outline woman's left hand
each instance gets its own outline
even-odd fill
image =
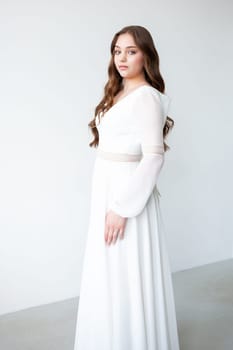
[[[118,237],[123,240],[125,227],[126,226],[127,218],[123,217],[122,217],[114,212],[115,211],[110,210],[106,215],[105,220],[105,230],[104,235],[106,243],[110,245],[112,242],[114,245]]]

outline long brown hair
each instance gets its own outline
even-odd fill
[[[116,68],[114,62],[114,53],[115,45],[120,34],[129,33],[133,37],[135,42],[138,47],[144,54],[144,74],[147,82],[162,93],[165,91],[165,84],[160,72],[159,63],[159,56],[156,49],[151,35],[147,29],[141,26],[126,26],[115,34],[110,47],[111,57],[108,69],[108,74],[109,78],[104,88],[104,95],[102,99],[95,109],[95,116],[88,124],[95,138],[90,142],[89,146],[97,147],[99,143],[99,137],[98,130],[96,127],[96,118],[98,115],[99,121],[101,116],[111,108],[114,102],[114,98],[122,88],[122,78]],[[163,131],[163,137],[165,138],[174,125],[174,120],[167,115]],[[167,151],[170,147],[164,142],[164,150]]]

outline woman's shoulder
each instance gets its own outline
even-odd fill
[[[156,97],[160,99],[164,98],[168,99],[166,98],[170,99],[170,97],[166,94],[161,92],[157,89],[151,85],[143,85],[139,87],[135,90],[135,96],[138,95],[144,96],[145,95],[151,95]]]
[[[170,103],[171,98],[166,94],[161,92],[157,89],[151,85],[143,85],[134,90],[134,94],[131,95],[135,97],[134,102],[142,100],[149,100],[149,99],[157,101],[163,104],[165,103],[166,105]]]
[[[170,106],[171,98],[166,94],[161,92],[157,89],[154,87],[150,85],[142,85],[135,91],[133,105],[134,103],[135,108],[139,107],[140,104],[145,105],[150,105],[155,103],[155,104],[159,103],[162,107],[165,113],[169,113],[168,112]]]

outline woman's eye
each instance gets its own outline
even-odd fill
[[[129,55],[133,55],[137,53],[136,52],[135,50],[129,50],[128,53]],[[121,51],[119,50],[115,50],[114,53],[114,55],[120,55],[121,53]]]

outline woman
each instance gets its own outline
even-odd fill
[[[90,221],[83,267],[76,331],[75,350],[179,350],[175,310],[170,269],[163,234],[163,229],[159,203],[159,193],[156,186],[159,174],[164,162],[164,152],[169,148],[163,140],[174,123],[167,115],[170,98],[164,94],[165,85],[159,69],[159,57],[150,34],[143,26],[127,26],[114,35],[111,45],[111,59],[108,70],[109,78],[104,90],[104,96],[96,108],[94,118],[89,124],[95,137],[89,146],[98,147],[93,176]]]

